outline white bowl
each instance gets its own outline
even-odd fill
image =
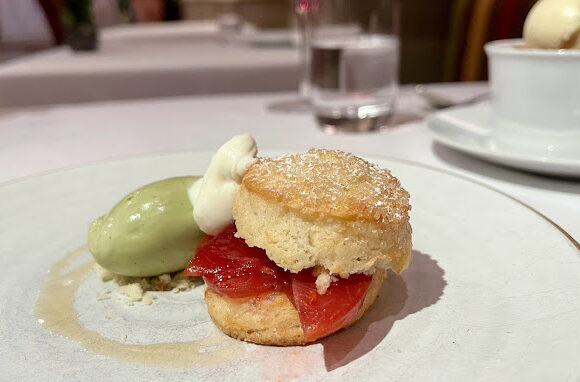
[[[492,94],[492,105],[497,121],[496,139],[498,143],[518,151],[553,157],[580,157],[580,50],[551,50],[526,48],[522,40],[515,40],[501,40],[488,43],[485,47],[489,62],[489,75]]]

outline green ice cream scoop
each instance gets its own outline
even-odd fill
[[[110,271],[119,275],[144,277],[182,270],[193,256],[196,246],[204,235],[193,219],[193,207],[188,197],[187,190],[199,177],[190,176],[171,178],[155,182],[142,187],[126,196],[107,214],[96,219],[90,226],[88,234],[88,243],[89,249],[97,263]]]

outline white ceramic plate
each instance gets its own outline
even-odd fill
[[[573,177],[580,177],[580,159],[557,158],[518,152],[504,148],[496,142],[492,133],[496,122],[489,102],[474,105],[457,107],[441,111],[434,114],[427,120],[427,127],[432,136],[437,142],[460,151],[488,161],[507,166],[528,171],[551,175]]]
[[[150,181],[172,176],[201,173],[209,163],[210,153],[180,153],[171,155],[139,158],[78,168],[2,185],[0,192],[0,379],[11,380],[156,380],[309,380],[420,380],[567,381],[580,379],[580,260],[578,246],[544,218],[510,197],[465,179],[413,164],[378,158],[373,159],[378,165],[390,168],[411,194],[415,259],[402,276],[390,275],[376,304],[358,324],[310,346],[282,348],[258,346],[233,340],[217,332],[204,309],[200,288],[181,294],[162,293],[152,306],[127,306],[116,298],[96,301],[104,288],[111,288],[91,273],[74,293],[74,306],[78,313],[63,320],[80,322],[79,330],[93,330],[84,346],[93,349],[101,341],[120,349],[115,357],[84,349],[79,343],[56,335],[39,324],[34,314],[35,304],[50,269],[69,252],[84,245],[88,223],[133,189]],[[158,344],[191,341],[168,355],[182,360],[186,354],[190,365],[174,368],[156,360],[154,343]],[[90,256],[83,250],[70,269],[75,269],[90,261]],[[152,362],[136,363],[121,360],[142,357],[143,353],[153,354]],[[63,277],[59,287],[70,288],[69,278]]]

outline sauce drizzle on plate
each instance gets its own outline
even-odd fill
[[[92,261],[73,267],[74,262],[87,250],[86,245],[72,251],[53,265],[49,272],[40,292],[35,308],[35,315],[39,323],[47,330],[78,343],[87,350],[121,360],[151,366],[170,368],[183,368],[197,366],[215,366],[240,357],[244,352],[243,344],[238,341],[233,341],[220,332],[217,328],[207,337],[197,341],[187,342],[173,342],[142,345],[134,344],[127,344],[109,339],[94,331],[86,329],[80,321],[74,305],[75,293],[81,284],[93,270],[94,262]]]

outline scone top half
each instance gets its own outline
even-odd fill
[[[243,178],[241,188],[234,198],[233,211],[238,236],[244,239],[248,245],[262,248],[278,266],[295,273],[307,268],[315,267],[319,270],[344,277],[356,273],[372,274],[378,268],[391,269],[398,273],[407,267],[411,259],[411,227],[409,223],[409,195],[390,172],[351,154],[336,150],[312,149],[306,153],[286,156],[276,159],[261,158],[248,169]]]

